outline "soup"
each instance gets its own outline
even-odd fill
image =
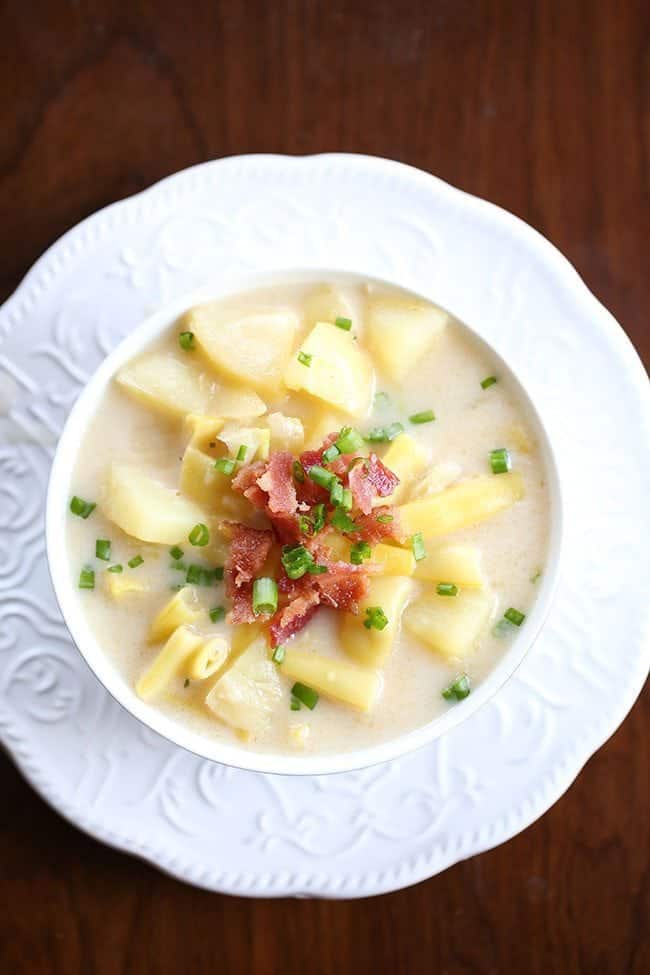
[[[498,661],[529,612],[543,568],[547,544],[548,500],[544,468],[525,407],[482,343],[444,310],[399,291],[348,278],[261,289],[190,309],[158,340],[116,373],[80,444],[72,484],[67,536],[70,571],[89,626],[121,675],[152,706],[198,733],[260,751],[339,752],[375,744],[427,723],[468,696]]]

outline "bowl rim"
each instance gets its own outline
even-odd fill
[[[103,360],[83,388],[66,419],[53,459],[48,482],[45,516],[47,564],[56,599],[72,641],[94,675],[117,702],[138,721],[173,744],[200,757],[238,769],[284,775],[318,775],[349,772],[392,760],[428,745],[468,719],[510,679],[534,645],[548,615],[558,583],[564,524],[564,507],[556,455],[547,428],[519,373],[482,334],[480,326],[460,320],[460,324],[482,345],[508,379],[534,428],[547,481],[549,501],[549,526],[545,569],[524,627],[516,633],[497,664],[464,701],[457,703],[428,723],[380,743],[343,752],[299,754],[252,750],[211,739],[190,729],[138,698],[93,634],[73,586],[67,558],[66,525],[70,486],[78,445],[115,371],[162,335],[189,306],[211,300],[226,300],[249,290],[271,285],[349,279],[398,289],[414,297],[438,304],[434,295],[358,269],[325,267],[315,264],[300,268],[274,267],[231,275],[219,282],[217,278],[170,301],[140,322]]]

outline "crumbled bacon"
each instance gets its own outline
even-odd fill
[[[271,531],[254,529],[239,523],[227,522],[224,526],[230,531],[232,539],[231,545],[224,569],[224,580],[226,593],[233,602],[228,618],[230,623],[251,623],[255,621],[252,605],[252,582],[260,573],[267,559],[273,544],[273,536]]]
[[[298,505],[292,472],[293,462],[293,457],[289,452],[279,451],[271,454],[263,475],[257,478],[257,486],[268,495],[268,507],[271,514],[294,514]]]
[[[274,648],[297,633],[308,623],[318,610],[320,600],[319,593],[314,589],[306,589],[304,593],[300,594],[275,614],[271,621],[270,629],[271,639],[271,644]]]
[[[352,492],[355,505],[365,515],[369,515],[372,510],[372,503],[376,497],[386,497],[393,493],[399,482],[397,476],[380,461],[375,453],[371,453],[369,458],[353,466],[348,475],[349,486]]]
[[[352,536],[357,540],[364,540],[371,544],[375,544],[384,540],[389,539],[402,542],[405,537],[401,528],[397,511],[394,507],[382,506],[373,509],[370,514],[356,516],[354,520],[359,527],[359,531]],[[379,518],[391,518],[391,521],[380,521]]]
[[[231,595],[231,609],[227,617],[227,621],[232,624],[247,624],[254,623],[257,619],[253,611],[252,604],[252,583],[246,583]]]
[[[249,500],[254,507],[262,510],[266,507],[267,501],[267,496],[260,488],[257,483],[259,477],[263,475],[266,470],[266,463],[262,461],[258,461],[253,463],[242,466],[231,482],[233,490],[241,494]]]

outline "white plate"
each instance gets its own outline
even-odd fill
[[[519,220],[418,171],[384,160],[342,155],[297,159],[259,155],[221,160],[188,170],[83,222],[46,253],[0,312],[0,735],[22,771],[47,800],[81,828],[194,884],[234,894],[364,896],[409,885],[514,835],[547,809],[628,712],[647,675],[650,657],[648,583],[650,576],[650,399],[647,378],[624,334],[557,251]],[[46,574],[42,517],[48,471],[58,431],[75,396],[100,359],[148,312],[213,276],[264,267],[348,267],[436,294],[440,303],[476,327],[512,362],[532,393],[558,449],[565,498],[566,532],[560,588],[549,623],[514,678],[473,717],[438,742],[404,759],[357,773],[290,779],[225,769],[178,749],[144,729],[112,700],[88,671],[59,618]]]

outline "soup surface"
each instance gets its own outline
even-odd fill
[[[528,613],[545,563],[549,502],[543,464],[524,406],[481,342],[444,311],[399,292],[347,278],[262,289],[190,310],[157,342],[116,373],[79,447],[68,517],[69,567],[87,620],[115,667],[144,700],[194,731],[256,750],[319,752],[343,751],[374,744],[427,723],[466,697],[499,660]]]

